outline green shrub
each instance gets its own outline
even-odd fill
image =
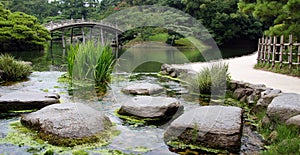
[[[14,60],[16,59],[12,56],[8,54],[1,54],[0,57],[0,70],[3,72],[1,76],[1,80],[6,81],[18,81],[23,79],[29,76],[32,71],[32,67],[30,65],[23,63],[25,62]]]
[[[205,67],[198,73],[193,77],[190,79],[188,79],[188,81],[193,90],[197,92],[198,90],[200,93],[201,94],[211,94],[212,88],[220,88],[219,91],[221,91],[226,88],[227,84],[230,80],[230,76],[228,72],[228,64],[222,63],[218,63],[214,64],[210,67]]]
[[[91,82],[96,83],[97,86],[106,85],[110,82],[111,78],[111,74],[113,70],[114,64],[114,60],[112,52],[112,50],[109,45],[105,46],[101,46],[100,44],[96,45],[92,42],[91,41],[84,44],[77,45],[71,46],[69,51],[68,52],[68,73],[70,77],[74,80],[73,83],[77,81],[81,83],[86,82]]]

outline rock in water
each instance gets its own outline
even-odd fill
[[[6,112],[12,110],[25,110],[40,109],[44,107],[52,104],[59,103],[59,98],[61,97],[57,94],[54,94],[42,92],[31,92],[15,91],[4,95],[0,97],[0,112]]]
[[[287,121],[288,119],[292,117],[300,114],[300,94],[290,93],[284,93],[274,98],[271,103],[268,107],[267,110],[267,114],[271,120],[275,121],[279,121],[278,120],[283,123]]]
[[[21,116],[21,123],[25,126],[38,131],[40,138],[44,140],[49,142],[50,144],[68,146],[72,146],[88,142],[95,142],[100,139],[104,139],[107,137],[103,137],[103,133],[110,128],[112,124],[108,117],[107,118],[104,114],[91,108],[90,107],[80,103],[68,103],[64,104],[56,104],[45,107],[38,111],[25,115]]]
[[[177,99],[168,97],[162,97],[142,96],[138,96],[140,97],[135,97],[131,100],[130,100],[123,104],[118,112],[118,114],[123,115],[140,117],[141,118],[156,118],[167,119],[172,117],[178,110],[181,106],[179,101]]]
[[[241,146],[242,116],[242,109],[237,107],[215,106],[203,106],[186,112],[178,118],[172,122],[164,134],[164,139],[167,144],[177,148],[183,146],[193,145],[201,149],[209,152],[210,150],[215,153],[219,153],[224,151],[235,152],[239,152]]]
[[[146,83],[138,83],[131,85],[127,86],[121,90],[123,91],[123,92],[127,94],[142,95],[150,95],[159,93],[163,91],[164,89],[164,88],[156,84]]]

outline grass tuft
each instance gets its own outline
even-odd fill
[[[68,59],[68,73],[71,78],[72,78],[74,84],[77,80],[80,83],[95,83],[96,86],[106,86],[111,80],[111,74],[113,70],[114,64],[114,60],[112,52],[112,50],[109,45],[103,46],[99,44],[95,45],[94,42],[91,41],[84,44],[75,45],[71,46],[69,51],[67,61]]]
[[[0,70],[2,71],[1,80],[4,81],[19,81],[28,77],[32,71],[32,67],[22,61],[18,61],[12,56],[8,54],[1,54],[0,57]]]
[[[219,88],[220,92],[224,87],[224,91],[227,85],[230,80],[230,76],[228,72],[228,64],[222,63],[217,63],[215,64],[214,64],[210,67],[206,67],[204,68],[192,78],[187,80],[190,84],[190,85],[195,92],[199,91],[201,95],[202,94],[211,94],[212,92],[212,88]]]

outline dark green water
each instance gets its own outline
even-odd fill
[[[118,67],[120,71],[129,72],[158,72],[162,64],[166,63],[171,64],[180,64],[194,62],[204,62],[205,60],[202,54],[198,50],[194,49],[179,49],[175,47],[165,46],[167,47],[133,47],[129,49],[122,49],[114,53],[119,59],[118,63]],[[46,71],[53,70],[64,71],[66,67],[67,63],[66,57],[67,51],[63,54],[62,46],[59,42],[53,45],[53,50],[52,55],[48,46],[45,51],[41,52],[31,51],[33,52],[15,52],[11,53],[15,58],[20,59],[26,61],[30,61],[33,63],[33,67],[35,71]],[[235,47],[221,47],[217,53],[219,53],[223,56],[220,58],[230,58],[244,55],[249,54],[255,51],[257,49],[252,44],[251,46]],[[206,51],[209,52],[216,52],[214,51]]]

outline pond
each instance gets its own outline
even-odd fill
[[[152,155],[163,154],[177,154],[170,151],[168,147],[163,140],[163,134],[171,121],[161,126],[135,126],[127,124],[115,115],[115,111],[121,106],[123,102],[134,96],[122,94],[121,89],[126,86],[135,83],[147,83],[157,84],[164,87],[165,91],[159,94],[159,96],[170,96],[178,99],[184,107],[186,111],[193,109],[198,106],[200,101],[196,100],[192,101],[185,96],[185,94],[181,94],[185,88],[180,83],[172,81],[159,77],[156,72],[158,72],[162,63],[183,63],[201,61],[201,54],[194,50],[182,50],[182,52],[173,47],[161,48],[133,48],[115,53],[119,57],[118,66],[114,73],[112,82],[109,87],[108,91],[104,96],[100,96],[92,90],[87,93],[82,93],[83,91],[77,90],[69,91],[69,84],[58,82],[58,78],[64,74],[65,62],[59,45],[57,45],[53,53],[54,61],[51,55],[46,49],[45,53],[19,53],[15,56],[26,60],[32,61],[36,71],[32,73],[27,81],[22,82],[9,86],[0,86],[0,94],[8,93],[17,90],[22,90],[27,91],[31,90],[47,92],[57,93],[61,96],[60,103],[79,102],[84,103],[97,110],[102,111],[107,115],[116,126],[117,130],[120,130],[120,134],[112,139],[109,145],[103,147],[84,150],[92,154],[99,154],[99,150],[118,150],[125,153]],[[0,144],[0,153],[7,154],[27,154],[40,153],[44,152],[47,147],[43,146],[35,146],[35,148],[24,145],[20,146],[9,144]],[[10,117],[0,118],[0,138],[4,138],[10,131],[9,124],[19,120],[19,116],[8,116]],[[63,152],[70,155],[73,152]],[[49,68],[53,64],[55,65]]]

